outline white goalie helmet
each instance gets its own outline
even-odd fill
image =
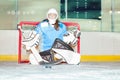
[[[50,24],[55,24],[55,23],[58,18],[58,11],[57,13],[56,9],[52,8],[48,10],[47,15],[47,19],[48,19]],[[49,15],[50,14],[54,14],[55,16],[51,18]]]

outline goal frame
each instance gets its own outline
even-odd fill
[[[27,63],[30,61],[28,60],[22,60],[22,31],[21,30],[22,26],[26,25],[35,26],[39,24],[40,22],[35,21],[37,22],[33,21],[23,21],[19,22],[19,24],[17,25],[18,29],[18,35],[19,35],[18,39],[19,37],[18,42],[18,63]],[[78,23],[74,22],[64,22],[62,23],[66,25],[66,27],[74,26],[77,27],[78,30],[80,30],[80,25]],[[81,54],[80,53],[80,38],[79,36],[77,43],[77,53]]]

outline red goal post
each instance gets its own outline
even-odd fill
[[[18,43],[18,63],[27,63],[30,61],[28,59],[24,59],[26,60],[22,59],[22,35],[23,37],[22,33],[22,29],[20,29],[24,26],[33,26],[34,27],[40,23],[41,22],[27,21],[21,21],[18,25],[18,32],[19,36]],[[67,27],[68,28],[72,27],[70,26],[75,27],[79,30],[80,30],[80,25],[78,23],[74,22],[63,22]],[[78,38],[77,47],[77,53],[80,53],[80,37]]]

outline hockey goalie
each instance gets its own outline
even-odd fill
[[[25,40],[21,43],[26,46],[26,49],[31,50],[32,54],[30,54],[29,59],[30,63],[33,64],[60,64],[61,62],[65,62],[69,64],[78,64],[80,60],[80,54],[76,53],[73,48],[76,45],[78,37],[80,36],[80,32],[79,30],[71,31],[67,33],[67,31],[66,26],[62,22],[58,20],[58,13],[56,9],[52,8],[50,9],[49,9],[46,15],[46,19],[42,21],[38,24],[36,26],[34,30],[35,31],[33,35],[30,35],[34,38],[33,39],[29,38],[31,39]],[[37,51],[35,47],[39,44],[40,46],[39,45],[40,52]]]
[[[80,62],[80,54],[74,51],[75,46],[77,45],[78,37],[80,37],[80,31],[78,30],[74,31],[74,30],[70,32],[68,32],[68,33],[64,35],[63,40],[63,41],[57,38],[55,40],[53,44],[51,49],[49,50],[44,51],[40,52],[38,52],[38,49],[37,51],[36,46],[38,46],[40,42],[40,38],[39,34],[37,34],[33,31],[32,35],[31,35],[32,37],[25,39],[27,40],[22,41],[22,44],[26,46],[26,50],[30,50],[31,52],[31,54],[29,54],[29,60],[31,64],[36,65],[51,64],[60,64],[64,62],[64,63],[71,64],[79,64]]]

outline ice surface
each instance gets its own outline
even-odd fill
[[[120,63],[81,63],[78,65],[70,65],[66,64],[58,65],[52,65],[52,67],[50,68],[46,68],[45,66],[37,65],[23,64],[19,64],[16,62],[0,62],[0,80],[120,80]]]

